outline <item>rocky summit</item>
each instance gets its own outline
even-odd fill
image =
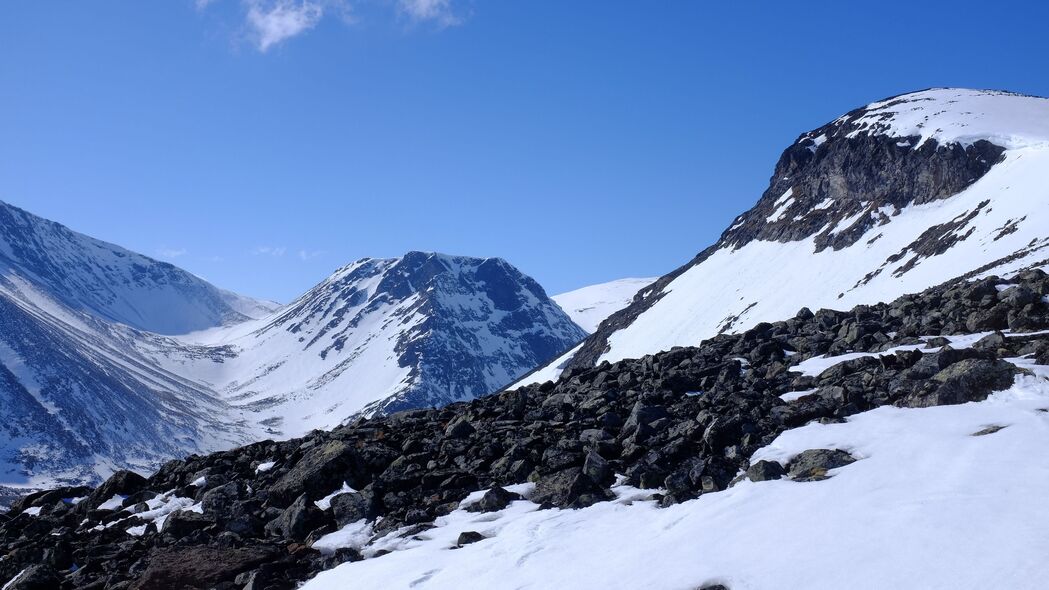
[[[148,478],[121,471],[97,488],[76,487],[53,489],[21,498],[0,519],[0,580],[9,581],[5,589],[278,589],[289,588],[343,562],[392,559],[376,540],[424,538],[443,517],[462,507],[481,512],[500,511],[524,497],[542,510],[591,508],[614,499],[613,486],[627,485],[652,492],[664,511],[691,499],[724,492],[744,482],[789,479],[803,486],[822,486],[866,460],[844,449],[815,447],[784,461],[751,458],[784,432],[806,424],[832,424],[879,407],[923,408],[976,402],[1010,386],[1033,366],[1049,364],[1049,276],[1035,269],[1013,277],[955,281],[887,303],[857,306],[849,311],[800,309],[793,317],[710,338],[698,345],[587,368],[571,369],[559,379],[440,408],[403,411],[282,442],[264,441],[229,451],[171,461]],[[462,531],[447,550],[465,551],[492,541],[479,531]],[[336,533],[361,536],[352,543],[330,543]],[[970,440],[1003,436],[991,429]],[[716,580],[695,587],[719,587]]]

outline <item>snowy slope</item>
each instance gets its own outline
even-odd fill
[[[320,541],[320,547],[357,546],[367,557],[382,549],[394,551],[381,557],[348,563],[317,575],[302,590],[334,590],[346,587],[436,590],[470,587],[498,589],[538,589],[542,588],[682,590],[720,583],[732,589],[952,588],[1042,588],[1049,569],[1046,559],[1049,513],[1042,509],[1045,490],[1049,487],[1049,458],[1030,451],[1049,445],[1049,387],[1043,367],[1033,367],[1040,375],[1019,377],[1013,388],[979,403],[919,409],[885,407],[852,416],[843,424],[812,424],[785,432],[753,458],[785,462],[806,449],[835,448],[849,451],[860,460],[831,472],[831,479],[814,482],[744,480],[728,490],[660,509],[651,491],[622,486],[614,488],[619,499],[576,510],[543,509],[523,499],[496,513],[477,513],[459,509],[435,521],[437,527],[417,536],[390,535],[371,541],[367,531],[352,536],[351,526]],[[462,531],[475,531],[490,538],[450,551]],[[1006,426],[993,434],[972,436],[991,425]],[[532,484],[509,488],[527,496]],[[481,498],[479,492],[461,503],[461,507]]]
[[[137,328],[163,334],[178,334],[241,321],[274,311],[274,305],[221,290],[179,268],[75,232],[58,223],[43,219],[0,201],[0,276],[16,276],[58,299],[69,308]]]
[[[155,365],[152,359],[137,349],[146,343],[179,354],[203,354],[200,350],[186,349],[167,339],[108,322],[68,308],[51,295],[13,277],[0,277],[0,481],[9,485],[37,487],[64,482],[96,481],[121,468],[150,469],[170,457],[225,447],[250,440],[238,417],[206,387]]]
[[[742,331],[760,322],[791,316],[802,307],[846,309],[858,304],[886,301],[961,276],[1005,274],[1024,268],[1045,266],[1049,257],[1049,100],[993,91],[933,89],[877,102],[852,112],[819,129],[802,135],[782,156],[768,190],[754,208],[738,217],[717,243],[683,267],[656,282],[646,295],[609,319],[581,348],[572,363],[583,366],[639,356],[681,345],[690,345],[721,332]]]
[[[198,363],[171,369],[193,374],[210,383],[233,405],[254,412],[269,436],[297,436],[316,428],[330,428],[354,415],[440,405],[474,398],[497,390],[578,342],[585,334],[545,294],[540,286],[504,261],[413,252],[396,259],[363,259],[343,268],[270,318],[200,335],[195,342],[212,346],[228,346],[234,355],[220,363]]]
[[[655,278],[626,278],[600,284],[592,285],[557,295],[551,297],[569,316],[574,322],[589,333],[594,332],[602,321],[613,313],[627,306],[638,291],[655,281]]]

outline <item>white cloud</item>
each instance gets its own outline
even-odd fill
[[[195,0],[195,6],[198,11],[204,10],[210,5],[216,1],[214,0]]]
[[[177,258],[184,255],[188,252],[185,248],[171,248],[164,247],[157,249],[157,253],[160,257],[169,258]]]
[[[308,251],[304,249],[300,249],[298,253],[300,260],[307,261],[322,255],[326,253],[325,251],[315,250],[317,251]]]
[[[433,22],[442,26],[453,26],[461,23],[461,19],[452,12],[451,0],[398,0],[398,8],[401,13],[407,15],[411,20],[419,22]]]
[[[248,8],[247,21],[251,29],[258,50],[264,52],[286,40],[311,29],[320,21],[324,13],[322,5],[311,0],[244,0]]]
[[[276,257],[282,257],[286,252],[286,247],[258,246],[252,252],[253,255],[264,255]]]

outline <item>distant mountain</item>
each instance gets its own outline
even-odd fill
[[[62,225],[37,216],[0,201],[0,274],[5,292],[17,297],[20,285],[31,284],[39,291],[47,293],[68,308],[136,328],[162,334],[179,334],[238,322],[265,315],[276,308],[275,304],[245,297],[221,290],[184,270],[73,231]]]
[[[627,306],[641,289],[654,282],[657,278],[626,278],[584,287],[551,297],[571,318],[574,322],[589,333],[594,332],[602,321],[613,313]]]
[[[336,425],[356,415],[368,415],[470,399],[497,390],[580,341],[586,335],[536,284],[504,261],[412,252],[399,259],[365,259],[347,266],[285,308],[224,291],[176,267],[91,238],[11,206],[0,204],[0,484],[34,487],[61,482],[95,481],[122,467],[147,470],[172,457],[224,448],[258,439],[286,437]]]
[[[224,292],[182,270],[80,234],[0,202],[0,483],[32,486],[57,481],[92,481],[124,466],[145,469],[173,456],[213,449],[249,440],[247,431],[208,386],[168,370],[154,361],[156,354],[183,356],[220,362],[224,351],[191,347],[139,328],[168,332],[217,327],[247,320],[247,314],[266,310],[268,303]]]
[[[303,434],[314,428],[329,428],[356,414],[372,415],[411,408],[440,406],[494,392],[580,341],[585,335],[533,280],[499,258],[471,258],[413,251],[397,259],[363,259],[343,268],[272,317],[211,336],[210,344],[228,345],[235,355],[217,367],[215,386],[232,404],[259,412],[263,422],[283,436]]]
[[[956,89],[932,89],[878,101],[849,113],[816,130],[803,134],[783,152],[766,192],[752,209],[736,218],[719,240],[685,265],[658,280],[629,306],[607,318],[571,359],[558,359],[561,367],[583,367],[698,343],[717,334],[741,332],[761,322],[792,315],[802,307],[843,309],[888,300],[960,277],[976,277],[1049,266],[1049,100],[1003,92]]]

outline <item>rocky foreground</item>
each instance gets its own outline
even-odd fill
[[[636,487],[659,489],[664,506],[725,489],[741,478],[815,480],[853,459],[841,451],[813,448],[785,465],[767,460],[751,464],[749,458],[783,431],[814,420],[833,421],[880,406],[925,407],[977,401],[1010,386],[1021,369],[1007,359],[1021,358],[1049,365],[1049,293],[1049,275],[1032,270],[1010,280],[992,278],[949,284],[887,304],[858,307],[849,312],[801,310],[794,318],[644,358],[576,370],[558,380],[439,409],[408,411],[282,442],[265,441],[234,450],[170,462],[148,479],[129,472],[118,473],[98,488],[66,488],[37,493],[18,500],[0,519],[0,582],[12,581],[4,589],[55,588],[179,588],[286,589],[342,562],[364,558],[356,549],[317,552],[312,546],[320,537],[363,519],[373,522],[373,535],[417,535],[475,490],[489,489],[475,510],[500,510],[516,497],[500,486],[535,481],[529,500],[549,507],[576,508],[608,500],[617,474]],[[795,370],[804,360],[859,352],[815,375]],[[972,346],[952,348],[944,335],[978,334]],[[464,532],[461,545],[478,540]]]

